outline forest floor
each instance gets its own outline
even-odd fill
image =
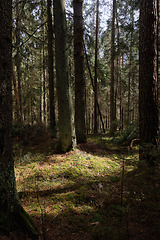
[[[23,207],[32,217],[37,226],[40,231],[40,240],[142,240],[158,240],[160,235],[160,171],[159,167],[154,168],[139,167],[138,162],[138,148],[134,147],[132,151],[128,150],[128,146],[121,146],[112,142],[104,135],[90,135],[86,144],[81,144],[75,149],[65,154],[56,154],[55,150],[56,140],[49,140],[38,145],[22,147],[19,142],[14,142],[15,162],[15,172],[16,176],[18,193]],[[10,239],[15,240],[30,239],[16,233],[12,233]]]

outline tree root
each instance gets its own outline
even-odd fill
[[[38,230],[35,225],[32,219],[26,211],[20,206],[20,205],[16,207],[12,213],[10,211],[10,215],[9,213],[3,214],[5,213],[4,210],[2,214],[0,217],[0,222],[3,223],[0,227],[0,236],[3,235],[10,235],[10,233],[14,231],[18,231],[23,233],[27,235],[33,240],[38,240],[39,238],[39,234]]]
[[[35,225],[32,219],[28,213],[20,206],[19,210],[15,213],[14,221],[17,226],[17,224],[19,225],[22,232],[27,233],[29,237],[33,240],[38,240],[39,236],[38,230]]]

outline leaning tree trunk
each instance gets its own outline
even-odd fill
[[[73,1],[74,13],[74,55],[75,75],[75,127],[76,131],[77,143],[82,143],[86,142],[86,136],[85,115],[85,87],[84,68],[83,64],[84,66],[83,40],[83,18],[82,14],[83,0],[75,0]]]
[[[55,31],[55,47],[56,69],[57,86],[58,106],[58,121],[59,139],[58,150],[62,152],[65,152],[71,149],[73,144],[72,139],[72,121],[71,96],[70,89],[68,65],[66,47],[67,49],[66,42],[66,27],[65,6],[65,1],[63,0],[54,0],[54,9]]]
[[[24,210],[21,205],[17,194],[16,187],[14,169],[14,163],[12,155],[12,139],[11,135],[12,125],[12,48],[11,50],[12,42],[12,0],[1,0],[0,5],[0,63],[0,233],[8,233],[12,230],[15,230],[16,227],[21,228],[25,231],[27,231],[31,236],[36,238],[35,229],[29,216]]]
[[[91,70],[87,54],[85,46],[84,45],[84,49],[86,58],[86,62],[90,78],[93,90],[95,93],[95,90],[94,79],[93,79]],[[96,103],[98,111],[99,117],[100,115],[100,120],[102,125],[103,131],[103,133],[105,133],[105,129],[103,120],[101,110],[100,112],[100,107],[98,102],[98,98],[95,99],[97,99],[97,103]],[[93,126],[92,130],[94,128]]]
[[[155,159],[155,151],[157,151],[157,145],[158,123],[158,0],[150,0],[152,1],[145,0],[141,0],[140,3],[140,46],[139,54],[140,52],[139,60],[140,58],[139,75],[139,131],[141,144],[140,149],[140,160],[145,160],[149,164],[153,164]]]

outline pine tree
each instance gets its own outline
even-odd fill
[[[115,74],[114,76],[115,68],[115,63],[114,65],[115,57],[115,22],[116,4],[116,0],[113,0],[112,18],[112,22],[111,39],[111,72],[110,89],[110,135],[113,136],[115,132],[116,128],[115,122],[116,118],[115,113],[115,95],[114,82]]]
[[[14,168],[14,164],[12,150],[12,138],[11,134],[12,126],[12,0],[6,0],[0,2],[0,16],[1,14],[0,23],[0,194],[0,233],[8,234],[18,226],[18,228],[29,233],[31,237],[37,239],[36,230],[29,215],[25,212],[20,203],[17,193],[15,179]]]
[[[74,13],[74,55],[75,75],[75,125],[76,133],[77,143],[81,143],[86,142],[86,136],[85,117],[85,87],[84,68],[84,64],[83,43],[83,19],[82,12],[83,4],[83,0],[75,0],[73,1]]]
[[[157,145],[158,123],[158,53],[158,0],[154,0],[150,1],[146,0],[141,0],[140,3],[140,48],[139,65],[140,63],[139,70],[139,131],[141,144],[140,149],[140,160],[145,160],[148,164],[153,165],[155,158],[154,150],[157,151]]]
[[[50,127],[51,137],[56,137],[56,129],[55,114],[55,110],[54,87],[54,77],[53,60],[53,34],[52,17],[52,7],[51,0],[47,0],[47,12],[48,20],[47,18],[48,26],[48,65],[49,83],[49,93],[50,111]]]
[[[73,135],[72,122],[73,122],[72,118],[71,95],[70,91],[69,74],[68,65],[66,39],[66,26],[65,5],[65,1],[63,0],[54,0],[54,11],[55,33],[55,47],[56,69],[57,88],[58,104],[58,122],[59,136],[58,140],[59,142],[58,146],[58,150],[62,152],[65,152],[71,149],[73,145]]]

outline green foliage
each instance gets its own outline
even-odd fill
[[[123,131],[119,133],[118,133],[116,137],[112,139],[112,143],[113,142],[123,145],[127,145],[129,146],[132,140],[139,137],[139,133],[137,124],[133,123],[129,123],[124,131]]]

